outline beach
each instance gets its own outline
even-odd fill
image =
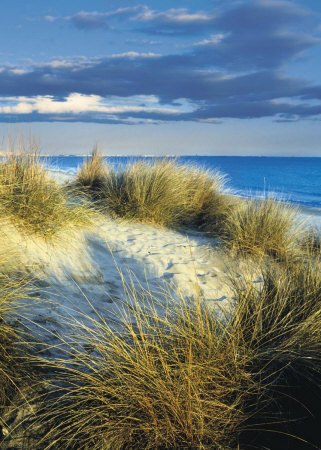
[[[310,0],[253,0],[189,2],[72,0],[68,1],[2,2],[0,85],[0,301],[0,450],[321,450],[321,86],[320,81],[321,31],[321,2]]]
[[[223,250],[219,240],[192,229],[173,230],[149,224],[97,216],[93,225],[84,230],[73,229],[60,234],[55,243],[48,243],[34,236],[26,237],[12,226],[4,230],[8,240],[7,245],[15,249],[19,248],[19,257],[24,266],[33,268],[36,291],[42,298],[41,303],[33,299],[23,302],[25,311],[17,310],[15,321],[23,315],[25,324],[48,349],[45,354],[52,359],[62,355],[59,348],[62,344],[61,337],[66,340],[70,323],[83,323],[88,327],[101,316],[111,324],[123,306],[123,301],[127,297],[126,286],[130,286],[138,292],[161,296],[163,291],[175,293],[178,302],[180,297],[204,300],[210,308],[228,309],[235,299],[230,280],[234,277],[250,276],[254,284],[261,285],[260,273],[255,273],[255,265],[239,256],[232,256]],[[298,220],[308,226],[319,228],[321,224],[321,209],[300,206],[298,210]],[[61,185],[74,179],[74,176],[60,171],[51,171],[50,176]]]
[[[27,301],[23,313],[17,310],[17,317],[23,315],[25,323],[46,345],[55,344],[48,353],[54,359],[59,352],[60,336],[67,340],[70,321],[83,322],[88,326],[101,315],[108,323],[108,316],[111,324],[116,312],[123,307],[122,301],[126,298],[124,283],[135,286],[135,290],[160,294],[164,290],[176,292],[178,301],[180,295],[190,298],[204,298],[209,306],[227,307],[232,300],[233,295],[225,280],[229,274],[242,272],[242,264],[228,259],[212,240],[199,233],[191,231],[180,232],[144,224],[123,223],[115,220],[105,220],[100,224],[96,224],[91,230],[76,232],[68,237],[70,244],[64,244],[64,248],[40,242],[35,239],[26,240],[21,237],[18,243],[22,253],[25,264],[36,268],[35,283],[43,298],[41,303],[32,299]]]
[[[269,399],[278,379],[273,365],[279,366],[284,382],[289,379],[288,367],[305,361],[318,361],[318,309],[320,281],[318,232],[321,214],[317,208],[289,205],[272,198],[246,198],[225,192],[221,176],[172,161],[138,162],[118,172],[111,170],[98,153],[94,153],[75,175],[58,170],[47,171],[36,156],[11,154],[0,165],[1,196],[6,206],[1,215],[2,294],[0,330],[8,338],[2,359],[8,372],[7,403],[2,410],[3,423],[1,427],[3,448],[49,448],[58,438],[61,449],[72,432],[71,446],[93,441],[92,429],[82,431],[82,421],[88,418],[99,428],[101,443],[110,432],[111,440],[120,438],[127,445],[127,433],[135,429],[144,436],[147,429],[156,434],[168,424],[167,414],[175,414],[170,423],[172,437],[159,437],[161,443],[175,442],[188,420],[187,413],[197,415],[190,425],[203,440],[203,421],[213,423],[209,439],[235,442],[234,422],[241,437],[243,422],[251,426],[252,420],[260,420],[262,428],[261,408],[274,415]],[[13,350],[11,342],[17,342],[18,359],[7,359]],[[249,398],[258,399],[250,413],[246,410]],[[291,406],[294,415],[303,413],[296,404]],[[150,428],[150,414],[160,423]],[[27,361],[28,367],[24,365],[16,367],[17,361]],[[120,416],[124,427],[118,432]],[[185,443],[191,439],[186,431]],[[70,407],[79,402],[78,410]],[[209,399],[203,404],[202,394]],[[285,408],[279,396],[280,408]]]

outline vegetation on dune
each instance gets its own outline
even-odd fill
[[[98,195],[104,184],[108,175],[109,170],[107,165],[104,161],[103,157],[96,146],[93,150],[91,154],[87,159],[82,167],[79,169],[76,180],[76,185],[93,195],[95,194]]]
[[[37,153],[31,151],[19,153],[13,151],[4,156],[0,163],[0,214],[9,217],[17,227],[26,232],[38,234],[46,238],[49,238],[66,226],[85,223],[88,219],[88,208],[71,199],[61,187],[49,175],[44,167],[41,163]]]
[[[109,170],[96,149],[78,175],[74,188],[92,195],[100,209],[115,217],[172,227],[187,226],[220,238],[224,248],[243,257],[256,256],[255,272],[260,278],[233,276],[230,281],[234,290],[234,303],[228,310],[209,309],[203,299],[178,298],[178,294],[163,293],[162,298],[150,292],[140,293],[125,285],[127,297],[115,320],[104,321],[101,315],[87,328],[79,322],[69,325],[75,329],[72,343],[62,342],[67,358],[65,362],[47,362],[50,391],[35,419],[35,429],[46,430],[37,444],[40,448],[89,449],[152,449],[175,448],[197,449],[274,448],[320,448],[321,352],[321,240],[318,231],[302,232],[295,209],[271,198],[260,200],[240,200],[222,193],[224,178],[168,159],[152,163],[138,162],[118,172]],[[17,228],[49,238],[68,225],[83,224],[90,215],[89,209],[69,186],[68,191],[51,180],[35,152],[17,154],[11,151],[0,163],[0,292],[0,429],[5,426],[2,411],[32,374],[26,371],[26,364],[31,361],[19,329],[7,321],[11,313],[28,294],[28,288],[19,257],[3,233]]]
[[[261,200],[252,200],[238,199],[223,193],[224,177],[218,173],[212,173],[186,165],[180,165],[175,161],[166,159],[150,163],[144,161],[135,163],[120,171],[109,170],[96,150],[78,174],[77,183],[87,189],[102,210],[112,217],[172,227],[184,226],[204,231],[211,236],[220,237],[226,246],[243,255],[268,255],[281,259],[296,247],[299,235],[298,215],[295,208],[269,197]]]
[[[172,227],[183,226],[187,225],[193,227],[205,227],[208,219],[216,220],[226,214],[229,206],[221,191],[223,184],[223,177],[218,174],[213,174],[191,167],[177,164],[174,160],[162,160],[154,163],[138,162],[126,168],[120,172],[110,171],[101,190],[101,197],[100,202],[103,208],[113,217],[120,217],[127,220],[132,220]]]
[[[92,328],[77,328],[80,346],[73,345],[70,351],[74,365],[67,364],[54,384],[59,395],[49,404],[41,419],[50,425],[44,440],[50,449],[56,445],[67,449],[103,448],[122,449],[201,448],[205,449],[262,448],[309,448],[308,443],[318,447],[321,443],[319,430],[321,386],[321,313],[321,279],[319,267],[304,261],[286,267],[276,263],[262,267],[262,284],[255,287],[252,282],[234,282],[236,301],[234,310],[222,312],[208,309],[205,303],[197,300],[193,304],[168,298],[160,303],[151,296],[143,302],[137,297],[121,315],[122,329],[115,332],[109,324],[94,322]],[[90,348],[91,352],[84,351],[83,347]],[[160,315],[160,304],[164,309]]]
[[[316,230],[318,229],[307,229],[302,238],[298,242],[300,250],[305,254],[309,255],[313,257],[321,257],[321,238],[320,231]]]
[[[235,337],[218,319],[215,314],[202,305],[193,306],[169,300],[165,313],[161,317],[156,311],[153,301],[144,307],[138,298],[134,311],[131,307],[122,315],[122,329],[117,333],[106,323],[102,324],[94,323],[92,329],[83,330],[84,334],[79,334],[79,342],[85,342],[92,350],[91,354],[75,346],[70,350],[75,366],[67,371],[53,386],[62,394],[49,405],[41,420],[48,424],[48,432],[44,439],[49,448],[57,447],[72,449],[99,448],[122,449],[205,448],[228,448],[237,441],[238,432],[248,416],[245,407],[247,400],[257,394],[258,384],[244,368],[252,362],[252,356],[236,346]],[[61,382],[65,386],[60,390]]]
[[[248,422],[248,430],[254,428],[258,430],[257,435],[250,439],[262,448],[291,448],[291,444],[298,448],[320,448],[321,440],[319,425],[321,418],[320,406],[321,392],[321,282],[320,261],[303,258],[296,261],[289,262],[285,265],[276,264],[264,265],[262,269],[262,282],[259,288],[251,282],[242,285],[235,277],[234,282],[237,304],[236,310],[231,322],[231,328],[239,330],[240,339],[249,352],[257,352],[255,363],[249,370],[256,372],[262,387],[267,391],[263,398],[267,405],[258,397],[260,412],[251,416]],[[249,440],[250,435],[249,431],[242,434]]]
[[[20,302],[25,299],[30,295],[30,283],[27,278],[21,272],[21,267],[16,263],[15,270],[11,262],[7,268],[5,262],[8,261],[8,255],[3,251],[5,246],[1,241],[1,258],[2,262],[0,272],[0,442],[2,437],[2,429],[7,426],[4,416],[5,408],[12,405],[14,397],[19,397],[19,401],[22,401],[21,391],[23,387],[29,385],[34,374],[33,370],[31,370],[29,357],[30,355],[30,350],[24,335],[16,324],[17,315],[13,316],[14,311],[22,306]]]
[[[295,208],[269,197],[262,200],[238,200],[233,209],[227,217],[223,226],[222,238],[228,247],[244,256],[248,254],[257,256],[268,255],[281,259],[285,257],[295,248],[300,232],[297,211]]]

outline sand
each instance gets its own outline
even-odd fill
[[[14,253],[19,247],[19,255],[14,256],[15,260],[20,258],[22,266],[29,266],[34,278],[35,288],[31,298],[23,302],[24,308],[17,310],[17,316],[39,341],[45,344],[45,357],[54,358],[61,356],[60,347],[62,340],[68,340],[71,330],[70,322],[83,324],[88,327],[93,327],[92,320],[104,320],[116,327],[114,319],[125,301],[131,301],[124,291],[124,282],[135,287],[137,292],[148,292],[159,293],[163,290],[170,290],[178,302],[180,296],[191,299],[201,297],[211,307],[221,309],[229,308],[233,300],[233,293],[227,282],[229,276],[242,276],[251,270],[249,263],[228,258],[219,248],[218,242],[200,233],[189,230],[177,231],[140,223],[128,223],[101,217],[89,230],[67,230],[57,238],[56,243],[49,244],[40,239],[22,236],[17,230],[9,227],[7,232],[6,249],[10,240]],[[261,283],[259,274],[252,273],[253,283]],[[65,182],[65,176],[60,181]],[[60,176],[56,171],[55,177]]]
[[[12,247],[19,247],[21,263],[30,267],[34,277],[35,289],[30,299],[26,300],[16,314],[38,339],[48,346],[45,353],[46,357],[54,358],[60,355],[59,347],[62,338],[67,340],[71,322],[82,323],[86,326],[92,326],[90,318],[96,320],[100,316],[111,323],[127,297],[124,293],[124,282],[133,285],[138,292],[149,292],[160,293],[163,289],[172,291],[179,301],[180,295],[190,299],[201,297],[212,307],[227,308],[234,296],[226,282],[230,272],[244,272],[245,268],[240,264],[227,259],[217,247],[216,242],[199,233],[190,231],[179,232],[145,224],[120,222],[103,217],[95,226],[87,230],[70,230],[61,235],[55,244],[46,244],[43,240],[22,236],[16,231],[10,230],[8,237],[16,236]]]

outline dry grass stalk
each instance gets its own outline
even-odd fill
[[[54,236],[60,229],[70,225],[80,225],[88,222],[89,214],[88,207],[82,205],[78,202],[70,199],[62,187],[52,180],[41,162],[37,153],[29,152],[16,153],[13,150],[4,157],[0,163],[0,214],[8,217],[22,230],[28,233],[35,233],[47,238]]]
[[[226,214],[229,206],[221,190],[223,186],[223,177],[218,174],[212,174],[189,166],[179,165],[174,161],[168,160],[163,160],[155,163],[138,162],[117,173],[110,170],[101,193],[101,201],[107,212],[116,217],[171,227],[184,226],[199,227],[204,228],[209,218],[220,217]]]
[[[236,304],[232,311],[224,313],[209,309],[197,298],[193,303],[172,297],[158,298],[150,292],[143,299],[133,290],[129,292],[130,299],[118,315],[117,327],[100,317],[88,328],[79,323],[75,325],[75,340],[69,347],[67,363],[60,365],[61,375],[52,383],[57,394],[42,416],[42,421],[50,424],[43,442],[48,448],[87,449],[141,449],[182,448],[223,449],[246,448],[252,445],[261,448],[273,444],[272,448],[282,448],[290,442],[297,446],[309,442],[317,446],[321,444],[319,434],[319,400],[321,393],[321,307],[321,284],[320,267],[302,261],[286,266],[275,263],[262,267],[262,283],[256,287],[253,283],[234,278]]]
[[[294,249],[301,231],[298,221],[297,212],[295,208],[285,204],[272,198],[267,198],[263,200],[239,200],[225,221],[222,236],[224,241],[228,247],[237,252],[244,255],[250,254],[256,256],[269,255],[282,259]]]
[[[235,347],[234,337],[215,315],[200,305],[192,307],[183,302],[179,305],[168,298],[163,314],[159,314],[160,304],[153,298],[143,307],[139,298],[131,300],[131,306],[120,315],[122,329],[117,332],[105,322],[94,322],[92,329],[78,327],[76,341],[81,342],[81,346],[75,344],[70,347],[70,356],[74,364],[67,363],[61,376],[53,384],[59,396],[48,407],[41,420],[50,425],[43,441],[47,448],[63,448],[96,449],[199,448],[227,448],[236,438],[241,425],[248,417],[244,407],[246,400],[257,391],[257,384],[245,370],[245,366],[251,363],[251,357]],[[86,352],[82,348],[91,348],[91,353]]]
[[[108,167],[98,149],[96,145],[93,150],[89,158],[85,161],[84,165],[80,168],[77,175],[76,184],[82,188],[96,194],[101,190],[106,180],[108,173]]]

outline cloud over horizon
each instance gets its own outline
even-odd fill
[[[45,16],[49,26],[54,26],[61,21],[73,24],[76,28],[90,32],[97,30],[108,32],[116,27],[132,26],[132,33],[155,34],[171,39],[188,35],[189,39],[185,47],[173,46],[172,52],[137,52],[135,48],[125,52],[91,57],[62,57],[40,62],[30,62],[22,67],[18,65],[0,65],[0,122],[11,122],[17,119],[25,121],[78,121],[102,123],[154,123],[166,121],[199,121],[207,123],[217,123],[226,118],[248,119],[262,117],[270,117],[277,121],[318,118],[321,113],[321,86],[287,73],[290,64],[303,58],[309,50],[319,46],[321,42],[319,26],[310,11],[288,1],[257,0],[240,2],[209,11],[174,8],[158,11],[142,5],[119,8],[109,12],[81,11],[69,16]]]

